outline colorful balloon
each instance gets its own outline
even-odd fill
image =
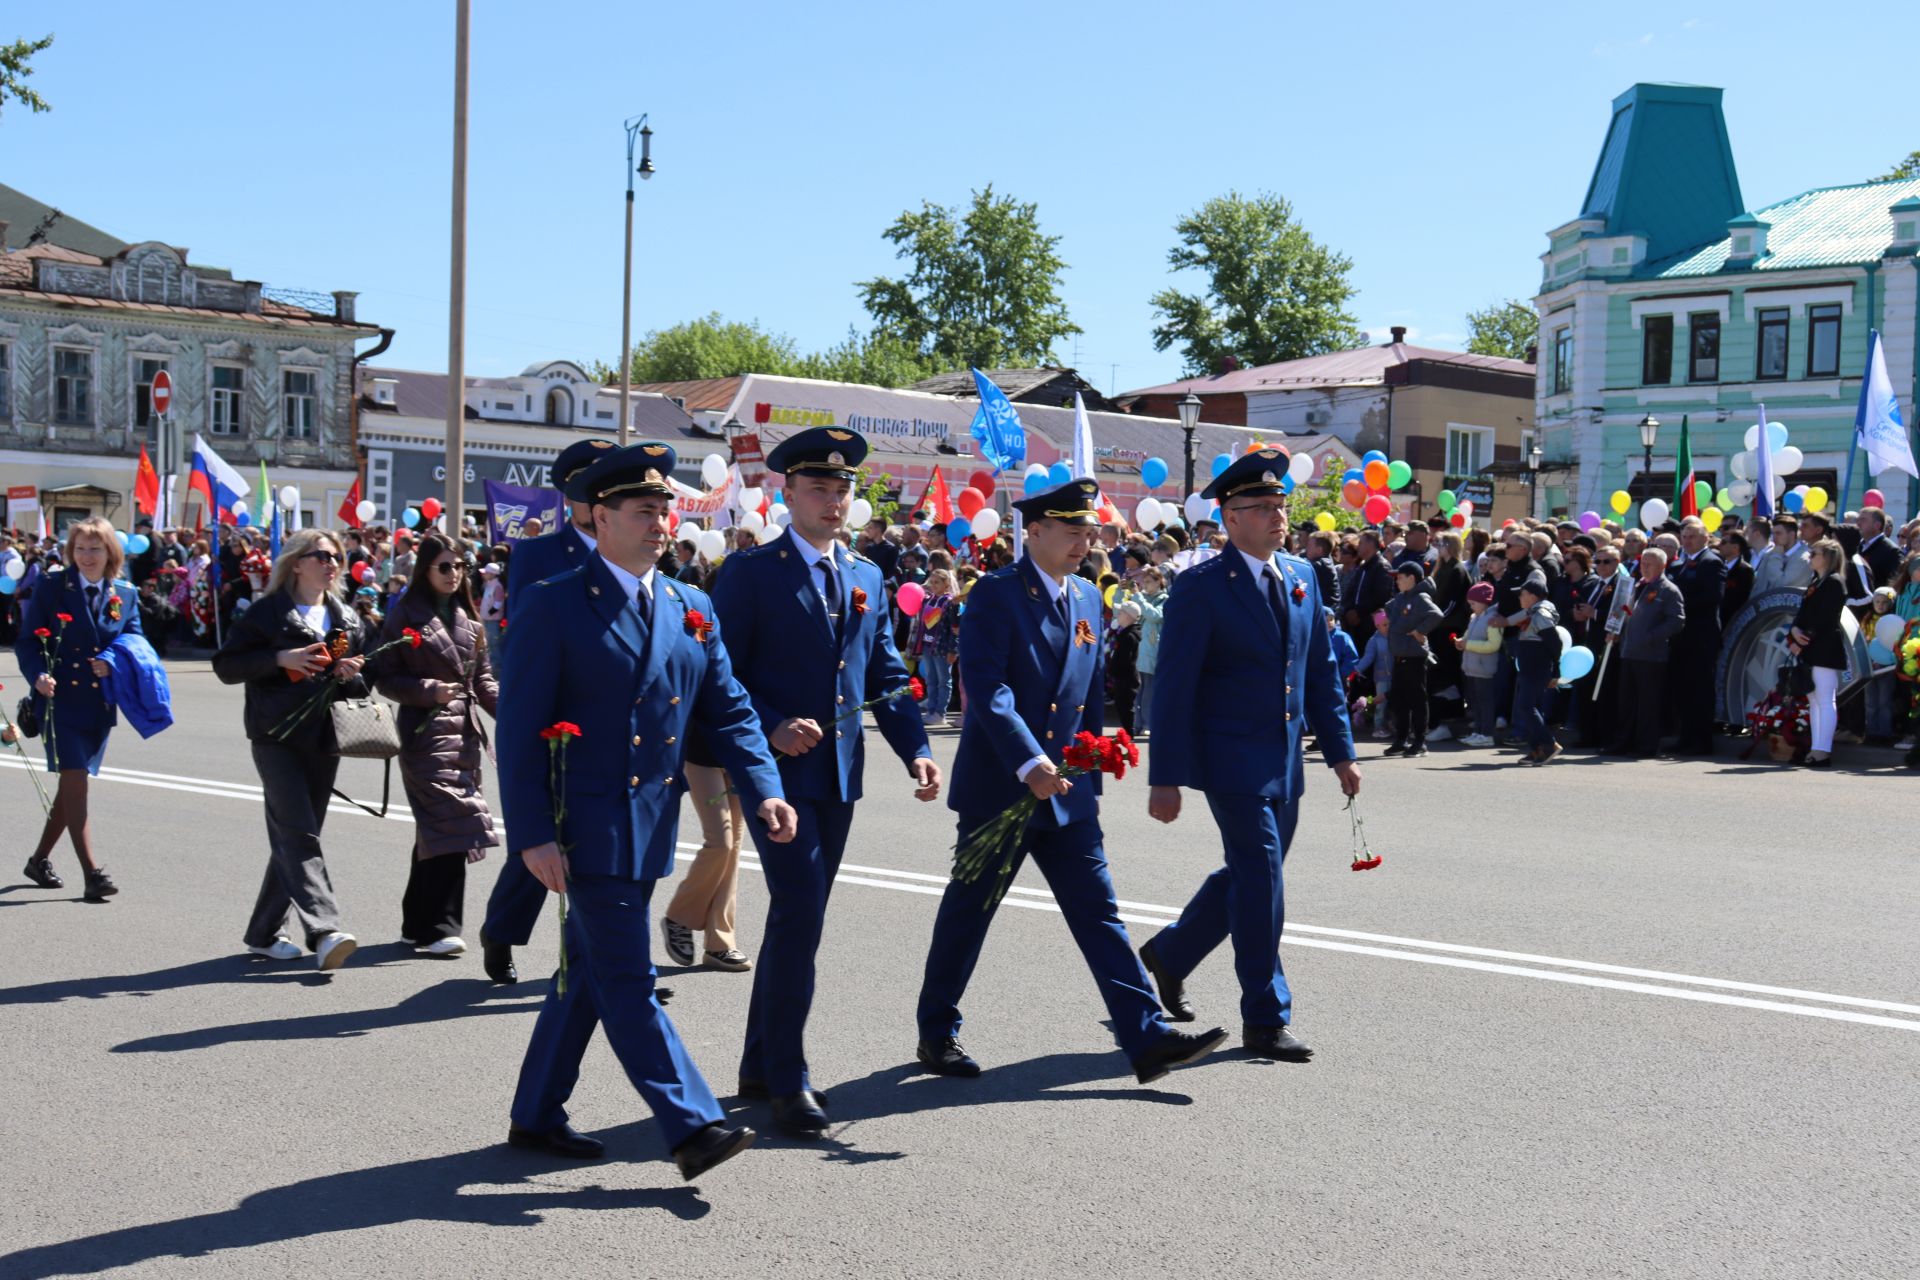
[[[990,539],[1000,530],[1001,516],[996,510],[990,507],[983,507],[971,521],[975,537],[983,540]]]
[[[363,500],[356,506],[356,515],[363,522],[370,522],[378,515],[378,507],[372,500]]]
[[[872,503],[864,497],[857,497],[849,504],[847,516],[847,526],[854,528],[862,528],[872,520],[874,515]]]
[[[1458,500],[1455,492],[1450,489],[1444,489],[1439,492],[1436,499],[1439,510],[1443,513],[1451,513]]]
[[[1818,512],[1826,508],[1830,500],[1830,496],[1827,490],[1819,486],[1811,486],[1804,496],[1807,510]]]
[[[1359,480],[1347,480],[1342,488],[1342,497],[1348,504],[1356,509],[1362,508],[1367,501],[1369,496],[1364,482]]]
[[[1717,507],[1708,506],[1701,513],[1702,524],[1708,532],[1716,532],[1724,521],[1724,515]]]
[[[1711,504],[1713,500],[1713,488],[1707,481],[1696,481],[1693,487],[1693,492],[1696,508],[1703,508]]]
[[[1377,450],[1372,450],[1362,456],[1362,468],[1376,461],[1385,464],[1389,461],[1387,453]]]
[[[961,517],[950,522],[947,526],[947,536],[950,546],[956,550],[962,547],[972,534],[972,524],[967,518]]]
[[[974,471],[968,478],[968,485],[977,490],[987,498],[991,498],[995,492],[996,484],[993,474],[985,469]]]
[[[1714,497],[1714,504],[1724,509],[1731,508],[1734,504],[1728,489],[1723,486]]]
[[[1646,500],[1641,506],[1641,524],[1648,529],[1652,529],[1666,521],[1670,513],[1669,503],[1658,498]]]
[[[1386,489],[1392,473],[1389,464],[1384,461],[1374,461],[1366,464],[1363,470],[1364,480],[1369,489],[1377,492]]]
[[[1448,522],[1453,529],[1461,529],[1465,528],[1468,522],[1468,517],[1462,512],[1456,510],[1448,516]]]
[[[1610,496],[1609,504],[1614,513],[1624,516],[1631,506],[1631,497],[1625,490],[1616,491]]]
[[[717,453],[710,453],[703,458],[700,467],[702,481],[710,488],[717,488],[726,482],[729,469],[727,457]]]
[[[954,497],[954,504],[963,517],[970,519],[985,505],[985,497],[981,492],[969,486],[960,490]]]
[[[442,503],[437,498],[428,498],[421,503],[420,512],[425,519],[432,521],[440,515],[443,509]]]
[[[1582,531],[1590,533],[1599,528],[1604,521],[1598,512],[1588,511],[1582,513],[1578,518],[1578,523]]]
[[[1233,458],[1229,453],[1219,453],[1213,460],[1211,466],[1211,476],[1216,479],[1232,464]]]
[[[1315,526],[1323,532],[1332,532],[1338,525],[1338,520],[1331,512],[1321,511],[1315,517]]]
[[[1051,465],[1048,471],[1048,476],[1053,486],[1065,485],[1074,479],[1070,464],[1064,461],[1060,461]]]
[[[1023,489],[1025,496],[1031,498],[1053,487],[1051,477],[1043,472],[1037,475],[1030,473],[1025,476],[1023,482]]]
[[[1564,682],[1571,682],[1580,680],[1592,671],[1595,665],[1595,658],[1591,650],[1582,646],[1574,646],[1563,650],[1560,660],[1559,678]]]
[[[402,512],[402,524],[409,529],[417,527],[421,522],[421,514],[419,510],[409,507]]]
[[[1135,526],[1140,529],[1153,529],[1164,523],[1165,519],[1160,502],[1149,495],[1140,499],[1135,509]]]
[[[1805,505],[1805,500],[1801,494],[1790,491],[1781,496],[1781,504],[1786,511],[1793,513],[1799,513]]]
[[[1363,509],[1363,516],[1370,524],[1378,524],[1383,522],[1391,515],[1392,505],[1386,495],[1374,494],[1366,499]]]
[[[1343,485],[1350,482],[1364,482],[1364,470],[1356,467],[1345,470],[1341,478]]]
[[[1143,485],[1149,489],[1156,489],[1168,479],[1168,467],[1165,461],[1156,457],[1149,457],[1142,462],[1140,475]]]
[[[1293,455],[1289,464],[1288,475],[1294,483],[1298,484],[1311,482],[1316,465],[1312,457],[1304,453]]]
[[[1886,502],[1883,492],[1876,488],[1869,488],[1863,496],[1863,505],[1884,508]]]
[[[924,588],[916,583],[909,582],[901,585],[896,592],[896,603],[903,613],[909,616],[917,615],[925,600]]]
[[[1388,488],[1396,491],[1402,489],[1412,480],[1412,468],[1404,461],[1393,461],[1389,465]]]

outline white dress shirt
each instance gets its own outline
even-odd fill
[[[644,576],[635,576],[603,555],[601,560],[618,582],[629,604],[638,609],[638,592],[644,590],[650,605],[654,597],[654,583],[656,572],[651,566]]]

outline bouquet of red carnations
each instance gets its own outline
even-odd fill
[[[1790,759],[1795,753],[1811,746],[1810,714],[1806,698],[1784,694],[1777,690],[1766,695],[1747,715],[1747,722],[1752,731],[1754,745],[1766,740],[1773,758],[1781,760]]]
[[[997,868],[999,883],[986,905],[990,909],[1004,896],[1016,864],[1025,828],[1042,801],[1030,792],[1006,810],[965,837],[956,849],[953,878],[964,883],[973,883],[991,867]],[[1062,754],[1060,776],[1069,778],[1090,773],[1107,773],[1118,779],[1140,762],[1140,752],[1127,731],[1121,728],[1110,738],[1082,730]]]

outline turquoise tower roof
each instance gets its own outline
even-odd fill
[[[1581,218],[1604,218],[1606,235],[1638,234],[1647,237],[1647,259],[1659,259],[1723,238],[1729,221],[1745,211],[1722,108],[1723,89],[1705,86],[1640,83],[1614,99],[1612,120],[1583,205]]]

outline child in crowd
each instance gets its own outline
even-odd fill
[[[1421,589],[1425,576],[1422,564],[1407,561],[1395,567],[1392,573],[1398,590],[1382,611],[1388,618],[1388,639],[1393,661],[1391,712],[1393,740],[1384,754],[1417,757],[1427,755],[1428,705],[1428,673],[1434,660],[1427,635],[1442,623],[1444,614]]]
[[[1327,606],[1323,611],[1339,678],[1343,689],[1347,688],[1355,678],[1359,665],[1359,653],[1350,636],[1338,626],[1336,610]]]
[[[1548,588],[1544,575],[1537,572],[1528,577],[1518,592],[1523,611],[1514,627],[1516,638],[1512,645],[1516,674],[1513,723],[1516,734],[1522,737],[1529,750],[1521,763],[1542,766],[1562,750],[1546,721],[1550,690],[1556,687],[1560,650],[1557,609],[1547,600]]]
[[[1489,626],[1489,610],[1497,595],[1492,583],[1482,582],[1472,586],[1467,594],[1471,616],[1466,633],[1453,641],[1455,648],[1463,653],[1462,673],[1467,685],[1472,732],[1460,739],[1464,746],[1493,747],[1497,698],[1497,679],[1502,637]]]
[[[1139,687],[1137,664],[1140,641],[1140,607],[1135,601],[1128,599],[1119,602],[1114,610],[1112,639],[1107,662],[1107,675],[1115,707],[1116,723],[1131,735],[1135,727],[1135,709]]]
[[[917,671],[927,691],[922,708],[923,722],[944,725],[951,696],[955,658],[957,654],[957,603],[955,599],[955,579],[950,569],[941,568],[931,571],[925,585],[926,597],[913,623],[909,648],[911,657],[917,660]]]
[[[1371,681],[1374,700],[1372,737],[1376,739],[1390,738],[1388,702],[1393,676],[1393,664],[1388,635],[1389,623],[1387,613],[1383,610],[1375,612],[1373,619],[1375,629],[1359,659],[1359,674]]]

